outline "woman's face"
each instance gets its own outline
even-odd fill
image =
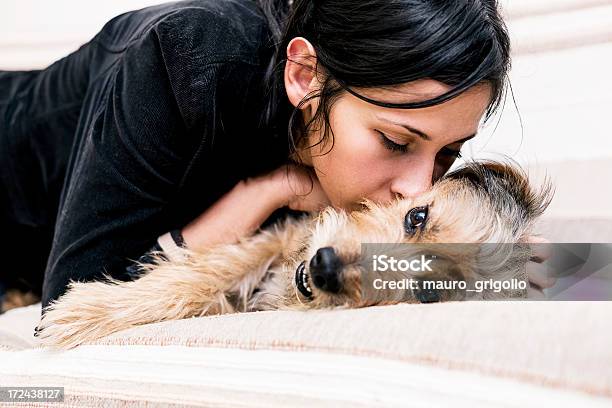
[[[417,195],[425,191],[450,168],[464,142],[474,137],[491,98],[491,87],[485,83],[474,87],[445,103],[431,107],[419,109],[404,109],[386,108],[368,103],[346,92],[333,104],[330,114],[330,122],[334,143],[319,144],[300,153],[305,164],[313,167],[322,187],[335,208],[356,209],[361,199],[368,198],[378,203],[388,202],[399,195],[406,198]],[[290,101],[296,107],[308,93],[319,90],[321,83],[315,72],[313,63],[316,59],[316,53],[311,43],[303,37],[296,37],[291,40],[287,48],[287,63],[285,69],[285,88]],[[419,80],[399,86],[375,89],[354,89],[360,94],[374,100],[400,103],[421,101],[433,98],[449,91],[450,87],[434,80]],[[317,108],[319,98],[313,98],[302,107],[303,120],[308,121]],[[306,141],[310,146],[321,140],[323,127],[314,126]]]
[[[434,181],[444,175],[454,162],[464,142],[475,136],[490,99],[490,86],[479,85],[451,100],[436,106],[419,109],[400,109],[380,107],[361,100],[347,92],[333,106],[330,113],[330,125],[335,143],[320,144],[305,151],[302,155],[306,164],[313,167],[322,187],[335,208],[356,209],[361,198],[368,198],[379,203],[390,201],[398,195],[402,197],[412,197],[429,189]],[[415,101],[432,98],[448,91],[449,87],[433,80],[422,80],[407,84],[394,90],[355,90],[361,94],[372,99],[393,102],[410,102],[411,95]],[[320,140],[323,129],[309,135],[309,146]],[[315,102],[311,111],[304,111],[306,120],[316,108]]]

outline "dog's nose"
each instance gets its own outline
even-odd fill
[[[342,263],[335,251],[333,247],[323,247],[318,250],[311,260],[309,266],[313,284],[318,288],[325,291],[333,293],[338,293],[341,288],[341,283],[340,274],[342,267]]]

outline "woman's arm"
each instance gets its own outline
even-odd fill
[[[238,237],[249,236],[259,228],[262,224],[275,210],[288,205],[291,209],[305,211],[317,211],[330,203],[313,174],[312,189],[307,169],[293,165],[288,165],[279,168],[271,173],[261,176],[240,181],[234,188],[198,217],[182,229],[182,233],[186,246],[191,249],[197,251],[213,245],[237,242]]]
[[[178,246],[198,251],[210,246],[237,242],[239,236],[249,236],[259,228],[276,210],[285,206],[298,211],[317,211],[330,204],[329,200],[311,169],[291,164],[280,167],[269,174],[240,181],[237,185],[198,217],[183,228],[171,231],[161,235],[152,247],[125,269],[131,278],[139,278],[142,271],[140,265],[156,262],[154,254],[160,253],[167,258],[172,258]]]
[[[158,237],[154,245],[141,256],[137,261],[126,268],[127,273],[134,278],[139,278],[142,271],[140,265],[155,262],[155,253],[161,252],[165,258],[172,259],[178,246],[182,246],[198,252],[215,245],[233,243],[237,241],[239,236],[249,236],[271,215],[274,210],[283,206],[288,200],[273,178],[268,175],[255,178],[251,178],[241,181],[209,208],[182,229],[170,231]]]
[[[154,246],[141,257],[136,264],[130,265],[127,269],[131,275],[138,275],[138,263],[147,263],[153,259],[149,253],[161,250],[170,256],[174,246],[183,246],[196,251],[215,245],[237,242],[238,238],[251,235],[278,209],[286,206],[293,210],[304,211],[316,211],[330,204],[319,182],[310,169],[290,164],[283,166],[268,174],[240,181],[237,185],[214,204],[182,229],[178,238],[175,230],[160,236]]]
[[[283,206],[287,200],[285,192],[277,188],[275,180],[269,176],[261,176],[240,181],[237,185],[198,217],[182,229],[182,234],[187,248],[198,251],[214,245],[236,242],[240,236],[249,236],[271,215],[274,210]]]

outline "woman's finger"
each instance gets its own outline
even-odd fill
[[[321,185],[314,171],[310,168],[293,165],[288,165],[289,175],[288,179],[292,190],[295,194],[288,204],[290,209],[311,212],[320,210],[332,204]]]
[[[540,263],[532,262],[527,262],[526,269],[527,273],[529,282],[543,289],[549,288],[555,285],[557,278],[549,273],[547,266]]]
[[[541,237],[532,235],[527,238],[527,243],[529,243],[532,251],[531,260],[535,262],[543,262],[548,259],[549,259],[552,254],[551,243],[548,239]]]

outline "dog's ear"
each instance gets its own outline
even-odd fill
[[[470,161],[456,170],[447,174],[444,178],[467,181],[473,187],[487,195],[494,206],[501,212],[512,212],[514,216],[519,216],[528,221],[533,221],[543,213],[549,205],[554,195],[554,187],[548,178],[537,189],[530,185],[527,172],[516,162],[509,157],[503,162],[490,160],[476,161]],[[521,213],[516,213],[517,208]]]

